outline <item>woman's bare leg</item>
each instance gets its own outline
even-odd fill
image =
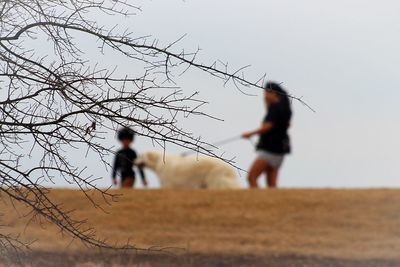
[[[248,178],[249,186],[252,188],[258,188],[257,179],[263,172],[265,172],[268,166],[268,164],[266,161],[258,159],[256,159],[253,163],[250,169],[248,174]]]
[[[277,187],[278,173],[278,169],[272,167],[268,167],[266,172],[267,176],[267,184],[269,188],[275,188]]]

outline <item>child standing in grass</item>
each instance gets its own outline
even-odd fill
[[[114,185],[117,185],[117,180],[116,176],[118,171],[120,173],[121,181],[121,188],[130,188],[134,187],[135,181],[135,172],[133,168],[134,166],[134,162],[137,157],[136,151],[131,148],[131,145],[134,140],[135,132],[129,128],[126,127],[118,131],[118,139],[123,147],[116,153],[112,173],[112,180]],[[137,167],[144,187],[147,187],[147,181],[143,170],[141,167]]]

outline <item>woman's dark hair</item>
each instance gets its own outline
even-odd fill
[[[291,105],[290,101],[289,96],[286,90],[283,89],[281,85],[275,82],[267,82],[264,87],[266,91],[267,90],[276,93],[280,98],[280,103],[283,107],[289,111],[291,111]]]
[[[120,141],[128,139],[128,140],[133,141],[135,136],[135,132],[131,129],[127,127],[124,127],[118,131],[118,140]]]

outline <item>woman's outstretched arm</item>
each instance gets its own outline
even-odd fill
[[[260,135],[265,133],[269,131],[273,128],[273,123],[271,122],[264,122],[260,127],[252,131],[246,132],[242,134],[242,137],[245,138],[249,138],[253,136],[254,135]]]

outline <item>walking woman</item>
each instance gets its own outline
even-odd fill
[[[249,138],[255,135],[259,135],[259,141],[257,145],[257,156],[250,169],[248,175],[248,181],[251,188],[258,188],[257,179],[262,173],[266,173],[268,187],[273,188],[277,187],[278,173],[280,168],[286,154],[290,153],[290,140],[287,132],[290,125],[290,121],[292,114],[289,98],[287,93],[279,84],[272,82],[267,82],[265,86],[264,99],[267,109],[267,113],[260,128],[241,134],[243,138]]]

